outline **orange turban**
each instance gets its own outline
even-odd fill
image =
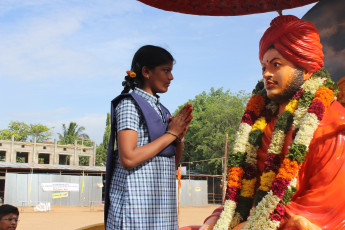
[[[322,49],[319,36],[318,31],[312,23],[308,21],[304,21],[292,15],[287,15],[285,16],[279,16],[272,20],[269,27],[265,32],[260,41],[259,48],[259,57],[261,62],[266,51],[273,45],[276,50],[286,59],[293,63],[297,66],[301,67],[311,73],[313,73],[318,70],[324,65],[323,60],[324,55]]]

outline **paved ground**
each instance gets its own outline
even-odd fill
[[[32,207],[27,207],[22,211],[20,211],[20,221],[17,230],[74,230],[86,226],[103,222],[103,206],[97,206],[92,210],[88,207],[72,207],[52,206],[50,212],[34,212]],[[180,227],[190,225],[196,225],[201,224],[206,217],[211,214],[214,209],[218,207],[218,205],[211,205],[203,207],[180,207],[179,224]]]

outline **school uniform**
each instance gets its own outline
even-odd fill
[[[176,149],[173,143],[151,159],[132,169],[126,171],[121,165],[117,151],[112,151],[114,143],[108,150],[107,171],[108,176],[106,190],[105,222],[107,230],[120,229],[157,229],[161,230],[165,229],[170,230],[177,229],[176,190],[176,180],[175,161]],[[135,88],[131,95],[127,94],[113,100],[112,123],[116,124],[116,132],[126,129],[135,130],[138,134],[137,147],[142,146],[147,144],[165,133],[168,123],[170,115],[169,111],[159,103],[159,97],[154,96],[145,92],[141,89]],[[112,135],[111,139],[114,139],[114,134],[115,130],[112,130]],[[112,156],[112,160],[108,159]]]

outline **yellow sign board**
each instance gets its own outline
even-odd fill
[[[52,198],[54,199],[57,198],[68,197],[68,192],[63,192],[59,193],[56,193],[52,194]]]

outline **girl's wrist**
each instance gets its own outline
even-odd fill
[[[166,131],[166,133],[170,134],[176,137],[176,141],[180,143],[181,141],[180,137],[175,133],[171,131]]]

